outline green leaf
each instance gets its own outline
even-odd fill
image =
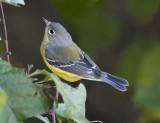
[[[139,68],[138,76],[135,90],[134,98],[133,98],[136,105],[140,110],[141,108],[141,116],[139,120],[140,123],[145,123],[151,120],[160,120],[160,92],[159,94],[160,86],[160,71],[159,67],[160,63],[160,57],[158,57],[160,52],[160,48],[157,44],[157,46],[153,47],[146,55],[141,64]]]
[[[2,110],[2,109],[4,105],[6,102],[6,98],[7,98],[5,93],[0,87],[0,115]]]
[[[24,0],[0,0],[1,1],[7,3],[11,5],[18,6],[19,8],[19,4],[24,5],[25,5]]]
[[[60,94],[61,94],[64,101],[64,103],[62,103],[58,104],[58,108],[56,108],[56,114],[60,115],[62,117],[69,119],[71,119],[77,122],[78,123],[89,123],[89,122],[85,117],[85,108],[86,96],[86,92],[85,88],[83,84],[80,84],[78,88],[73,88],[65,83],[63,83],[59,80],[58,76],[55,80],[55,75],[52,74],[51,77],[51,79],[55,81],[56,86]]]
[[[55,107],[56,114],[64,118],[73,120],[78,123],[89,123],[89,122],[85,117],[85,108],[86,96],[86,92],[85,88],[83,84],[80,84],[78,88],[73,88],[67,84],[61,81],[57,76],[46,71],[37,71],[32,74],[31,75],[31,76],[41,74],[43,74],[51,78],[55,83],[58,91],[62,96],[64,103],[59,103],[57,108]]]
[[[45,123],[50,123],[49,119],[46,117],[40,116],[42,115],[36,115],[38,116],[34,116],[39,119]]]
[[[28,77],[29,76],[24,73],[24,69],[15,68],[6,62],[2,60],[0,60],[0,88],[2,88],[5,92],[7,96],[7,101],[4,106],[2,112],[0,116],[0,123],[20,123],[25,119],[33,116],[37,116],[38,114],[42,114],[48,111],[51,106],[50,102],[46,96],[41,89],[36,87],[32,82],[32,79]]]
[[[75,120],[75,121],[80,123],[85,122],[87,123],[88,122],[85,118],[85,107],[86,95],[86,91],[84,85],[80,84],[78,88],[72,88],[66,84],[64,84],[58,87],[57,85],[57,88],[62,95],[64,102],[65,103],[58,104],[58,108],[56,109],[56,113],[62,117],[71,119]]]
[[[159,5],[160,1],[158,0],[151,0],[153,1],[147,0],[132,0],[128,1],[130,2],[131,15],[135,18],[137,22],[144,23],[145,23],[152,19],[155,14],[159,8]]]

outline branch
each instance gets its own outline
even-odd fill
[[[9,55],[10,51],[9,53],[8,43],[7,32],[5,18],[3,9],[2,2],[0,2],[0,6],[2,15],[2,19],[4,28],[5,38],[4,40],[6,48],[7,56],[7,60],[9,64],[10,62],[9,56],[10,54]]]

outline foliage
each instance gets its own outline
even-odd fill
[[[42,114],[48,111],[51,106],[49,99],[46,96],[43,92],[42,89],[36,87],[33,83],[33,79],[29,78],[24,72],[24,69],[15,68],[6,62],[2,60],[0,60],[0,88],[2,88],[6,94],[7,98],[7,101],[3,107],[3,109],[0,115],[0,122],[3,123],[17,123],[21,122],[26,118],[34,116],[38,114]]]
[[[3,89],[7,96],[7,101],[3,107],[3,109],[0,116],[0,122],[17,123],[21,122],[25,119],[29,117],[36,116],[36,118],[38,114],[42,114],[48,111],[51,107],[50,102],[41,89],[37,87],[33,84],[33,80],[37,80],[36,79],[32,79],[28,77],[29,76],[24,73],[24,69],[15,68],[6,62],[2,60],[0,60],[0,87]],[[86,92],[85,88],[81,83],[78,88],[73,88],[66,84],[60,81],[60,79],[55,75],[43,70],[44,71],[37,70],[37,71],[29,75],[32,76],[42,74],[46,75],[46,78],[50,79],[54,81],[59,92],[62,96],[64,101],[64,103],[59,103],[54,105],[58,105],[54,108],[58,117],[59,116],[67,119],[71,119],[79,123],[89,123],[89,122],[85,117],[85,110]],[[3,92],[0,96],[5,99],[4,94]],[[40,116],[37,118],[42,119]]]
[[[60,0],[51,0],[50,2],[55,11],[55,16],[51,9],[44,10],[55,18],[57,13],[63,16],[62,19],[68,22],[65,26],[67,30],[71,33],[75,42],[86,52],[92,57],[96,58],[98,51],[105,50],[106,55],[110,48],[114,52],[109,52],[110,56],[102,59],[100,54],[97,60],[100,63],[104,63],[102,69],[108,68],[109,65],[117,65],[114,70],[121,76],[129,81],[129,95],[131,95],[135,107],[127,108],[132,110],[135,109],[139,111],[138,120],[139,123],[145,123],[154,120],[160,121],[159,92],[160,87],[159,83],[160,79],[159,62],[160,64],[159,55],[160,50],[159,39],[160,41],[159,34],[159,0],[135,0],[119,1],[105,0]],[[37,75],[42,74],[48,77],[45,81],[49,79],[54,81],[63,99],[64,103],[58,103],[56,99],[54,101],[54,106],[57,117],[60,122],[67,119],[70,122],[76,121],[79,122],[89,122],[85,117],[85,110],[86,92],[84,87],[81,83],[78,88],[72,88],[66,84],[63,84],[56,76],[45,71],[37,71],[30,75]],[[41,113],[38,110],[37,113],[31,115],[32,111],[24,117],[29,117],[33,116],[38,118],[47,123],[49,122],[46,118],[41,116],[41,114],[48,111],[51,106],[50,102],[41,89],[33,84],[33,80],[29,76],[24,74],[24,70],[20,69],[23,71],[20,75],[26,77],[33,89],[38,90],[41,92],[43,98],[45,97],[49,104],[43,104],[48,108]],[[14,91],[19,94],[16,89],[12,88],[14,90],[6,90],[0,85],[0,110],[5,108],[4,103],[10,102],[10,98],[9,95]],[[0,0],[6,3],[16,6],[20,4],[24,5],[24,0]],[[13,77],[12,81],[9,87],[15,82],[16,77]],[[108,64],[102,61],[106,61],[110,59],[112,63]],[[18,35],[17,39],[26,39],[23,37],[19,38],[22,35]],[[28,82],[26,87],[22,86],[24,92],[28,86]],[[14,95],[14,99],[21,98],[17,95]],[[110,110],[108,109],[110,114],[115,113]],[[34,38],[32,37],[35,41],[36,34],[34,32]],[[28,99],[28,94],[23,96]],[[77,103],[79,107],[74,108]],[[28,18],[27,13],[24,19]],[[17,71],[15,75],[19,77]],[[115,56],[117,59],[112,60]],[[5,111],[1,110],[0,114]],[[15,87],[19,89],[19,85]],[[21,21],[24,21],[21,16]],[[13,28],[11,31],[14,34]],[[16,46],[14,41],[13,46]],[[129,109],[127,113],[130,114]],[[15,37],[10,39],[16,39]],[[28,43],[29,41],[23,41]],[[33,48],[32,50],[29,52],[33,52]],[[121,104],[123,101],[117,104]],[[36,99],[35,97],[29,96]],[[9,76],[12,76],[8,73]],[[113,94],[110,90],[111,94]],[[110,104],[111,106],[115,106]]]
[[[49,119],[46,117],[40,116],[42,115],[36,115],[38,116],[34,116],[39,119],[45,123],[50,123]]]
[[[42,116],[39,114],[47,113],[51,107],[51,103],[47,96],[46,96],[42,90],[43,89],[38,87],[41,85],[37,84],[43,82],[41,81],[40,81],[34,84],[34,80],[39,80],[36,78],[29,78],[39,74],[47,75],[43,81],[44,82],[49,80],[53,80],[59,93],[61,94],[64,101],[64,103],[58,103],[58,102],[55,97],[52,96],[52,99],[54,99],[54,109],[56,114],[59,121],[60,122],[66,119],[70,122],[74,121],[78,123],[89,123],[89,122],[85,117],[85,110],[86,92],[85,88],[83,84],[80,84],[78,88],[73,88],[70,86],[62,82],[61,81],[57,76],[46,71],[37,70],[37,71],[29,75],[29,73],[27,74],[26,75],[24,69],[17,68],[12,66],[8,63],[2,60],[0,60],[0,99],[1,97],[0,106],[0,123],[19,123],[23,122],[24,119],[31,117],[36,117],[46,123],[50,123],[49,122],[48,118]],[[17,6],[20,4],[24,5],[24,1],[22,0],[3,0],[1,1],[12,5]],[[3,89],[4,91],[1,90]]]
[[[4,91],[0,88],[0,115],[2,110],[2,109],[4,105],[6,102],[6,95]]]
[[[57,76],[46,71],[41,71],[37,70],[37,71],[31,74],[30,76],[33,76],[41,74],[46,75],[46,78],[49,78],[54,81],[54,82],[59,93],[61,94],[64,101],[64,103],[58,103],[57,107],[55,107],[55,111],[58,116],[68,119],[71,119],[77,122],[78,123],[89,123],[89,122],[85,117],[85,106],[86,96],[86,92],[85,88],[83,84],[80,84],[78,88],[73,88],[65,83],[60,81],[60,80]],[[61,119],[60,117],[59,120]]]

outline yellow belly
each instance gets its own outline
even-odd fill
[[[42,46],[41,47],[41,53],[44,61],[47,66],[52,72],[60,77],[65,80],[69,81],[70,82],[74,82],[79,80],[82,78],[80,76],[75,74],[64,71],[49,64],[46,59],[44,53]]]
[[[62,70],[51,65],[46,61],[45,62],[47,66],[52,72],[60,77],[65,80],[70,81],[68,82],[73,82],[77,81],[81,79],[81,77],[75,74],[70,73]]]

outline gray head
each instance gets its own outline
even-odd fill
[[[48,43],[53,45],[57,47],[65,47],[71,45],[73,43],[72,40],[71,36],[70,35],[64,27],[60,24],[55,22],[51,22],[47,20],[44,18],[43,18],[46,24],[45,34],[45,38],[47,39],[45,39]]]

